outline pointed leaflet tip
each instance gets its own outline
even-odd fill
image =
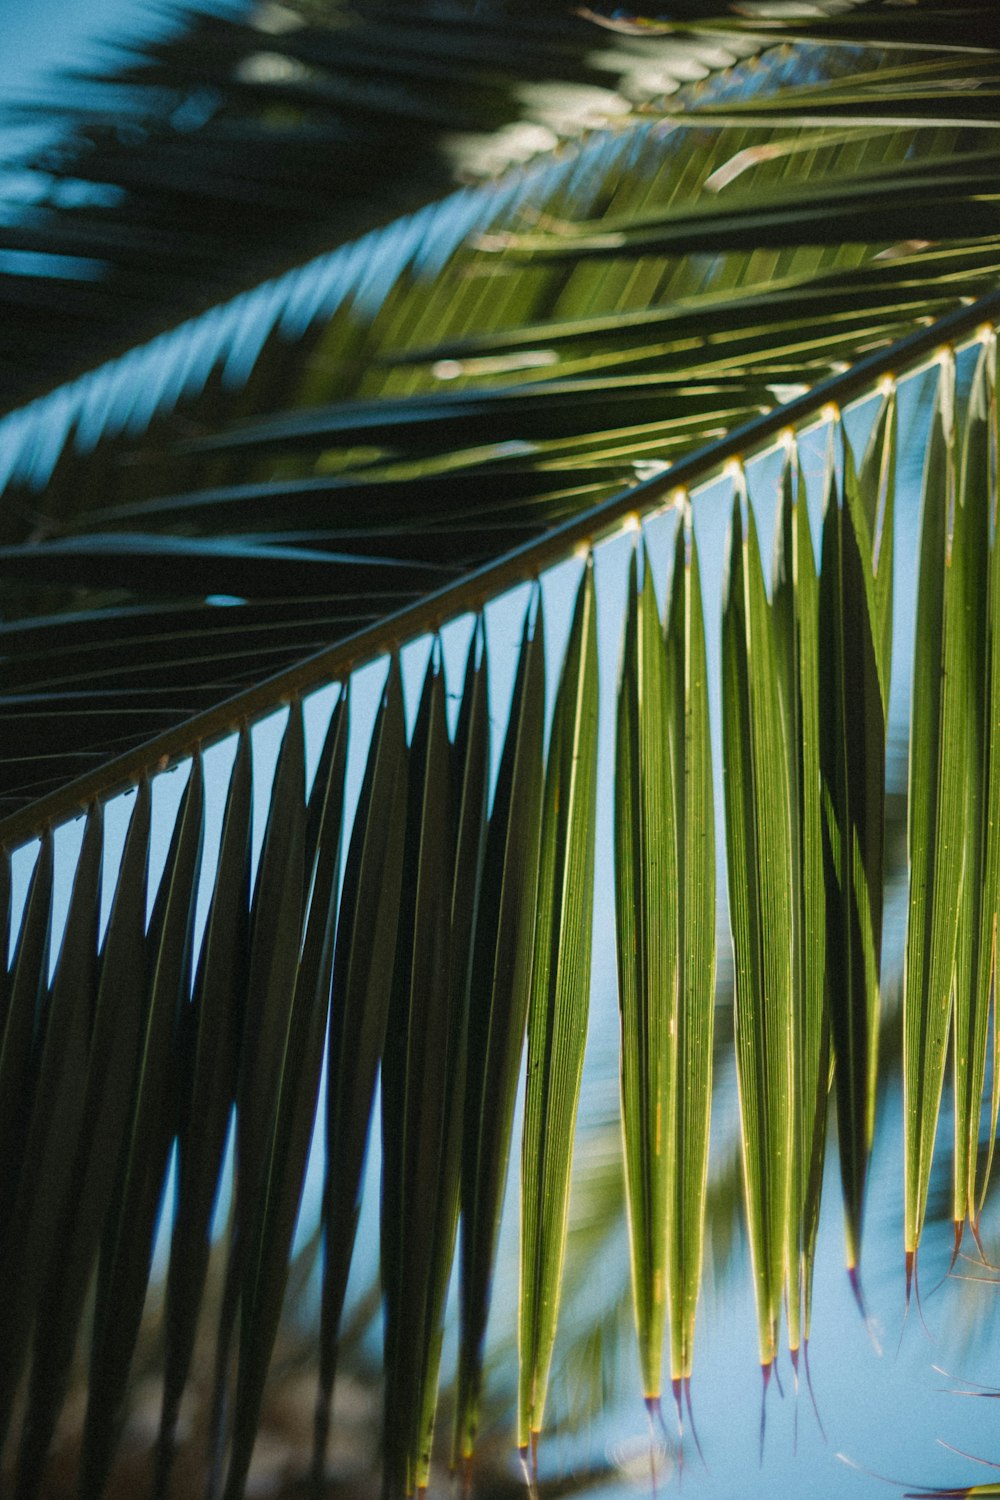
[[[772,1370],[772,1361],[761,1364],[762,1380],[759,1444],[759,1457],[762,1465],[763,1459],[766,1419],[766,1396]]]
[[[847,1266],[847,1275],[856,1304],[863,1319],[867,1322],[867,1315],[857,1266],[852,1264]],[[909,1294],[909,1277],[908,1275],[907,1288],[907,1297]]]
[[[807,1387],[819,1430],[823,1441],[827,1443],[827,1436],[820,1416],[812,1382],[809,1355],[809,1339],[803,1339],[803,1363]]]
[[[656,1450],[657,1446],[656,1425],[657,1419],[662,1429],[663,1423],[662,1412],[659,1396],[646,1396],[643,1401],[646,1407],[649,1426],[649,1455],[651,1494],[652,1500],[656,1500],[657,1490]]]
[[[915,1250],[905,1250],[905,1302],[904,1317],[908,1313],[915,1268]]]
[[[677,1415],[678,1434],[682,1436],[683,1432],[682,1391],[682,1379],[674,1377],[671,1384]]]
[[[979,1216],[977,1215],[976,1219],[969,1224],[978,1250],[981,1261],[987,1266],[990,1264],[984,1250],[980,1234]]]
[[[518,1455],[525,1483],[530,1500],[536,1500],[537,1494],[537,1471],[535,1467],[537,1455],[537,1433],[531,1433],[531,1450],[529,1463],[529,1449],[527,1445],[518,1446]]]
[[[684,1391],[690,1428],[697,1452],[704,1468],[708,1468],[694,1420],[691,1396],[691,1377],[687,1375],[684,1379]]]
[[[934,1295],[945,1282],[951,1276],[960,1253],[965,1226],[964,1221],[956,1218],[953,1222],[954,1241],[951,1256],[946,1270],[928,1294],[928,1298]]]

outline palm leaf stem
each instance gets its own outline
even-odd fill
[[[151,768],[162,769],[273,710],[275,706],[349,674],[355,668],[465,612],[478,611],[484,603],[566,557],[577,547],[590,546],[619,527],[628,516],[642,516],[662,505],[669,495],[705,482],[734,458],[758,452],[783,431],[802,425],[832,404],[839,407],[869,394],[883,377],[911,373],[934,358],[942,346],[968,340],[981,326],[1000,316],[999,290],[959,308],[812,387],[809,391],[753,418],[676,461],[666,472],[636,483],[535,538],[316,653],[72,781],[65,786],[0,821],[0,848],[14,849],[40,835],[46,826],[77,814],[93,801],[135,784]]]

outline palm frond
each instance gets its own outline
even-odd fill
[[[0,974],[0,1133],[27,1146],[0,1170],[0,1262],[20,1291],[1,1312],[0,1427],[20,1494],[38,1493],[79,1342],[92,1371],[81,1463],[82,1494],[99,1495],[113,1462],[173,1146],[177,1159],[155,1490],[166,1495],[200,1316],[231,1119],[236,1159],[205,1463],[211,1491],[236,1500],[246,1485],[282,1303],[326,1052],[324,1255],[314,1474],[321,1481],[370,1122],[381,1065],[387,1492],[402,1495],[426,1485],[456,1213],[462,1213],[456,1455],[470,1459],[480,1418],[484,1343],[529,995],[518,1441],[540,1432],[554,1348],[588,1001],[597,741],[596,602],[586,565],[545,756],[542,608],[529,607],[511,713],[487,715],[487,626],[476,626],[457,733],[450,735],[440,646],[433,647],[423,704],[408,746],[399,649],[669,503],[811,421],[907,372],[999,316],[993,24],[982,7],[860,5],[845,13],[759,25],[693,2],[670,25],[593,28],[584,18],[516,25],[450,8],[422,35],[413,16],[362,4],[336,36],[308,26],[281,34],[278,76],[255,75],[259,33],[210,25],[234,99],[191,152],[238,140],[241,153],[294,114],[329,148],[369,119],[383,155],[407,128],[380,202],[357,204],[323,243],[371,223],[385,226],[76,382],[0,423],[6,507],[0,524],[3,913],[9,909],[9,850],[41,839],[9,969]],[[808,1324],[825,1102],[826,1026],[813,933],[855,937],[846,1013],[831,1006],[850,1254],[857,1261],[874,1096],[882,888],[883,773],[891,639],[893,405],[887,398],[859,474],[845,449],[842,490],[829,505],[818,595],[802,487],[787,465],[776,589],[767,599],[752,510],[735,520],[723,670],[729,861],[745,1176],[764,1368],[774,1360],[783,1297],[795,1349]],[[655,640],[666,694],[675,828],[663,841],[680,893],[668,1252],[644,1232],[663,1184],[645,1168],[630,1175],[636,1266],[646,1394],[659,1382],[660,1267],[668,1268],[673,1381],[688,1381],[702,1247],[713,981],[711,832],[709,745],[696,551],[682,531],[664,648],[650,577],[635,598],[623,696],[622,795],[656,758],[635,655]],[[397,219],[396,186],[419,203],[451,182],[436,152],[454,131],[521,117],[526,83],[614,78],[618,124]],[[908,981],[905,1072],[923,1091],[910,1137],[910,1247],[926,1201],[957,938],[926,959],[942,983]],[[344,829],[352,673],[390,658],[356,815]],[[164,874],[149,889],[150,833],[158,770],[190,762]],[[202,752],[238,733],[219,849],[203,849]],[[52,823],[88,814],[66,928],[54,941]],[[136,792],[106,934],[99,944],[101,862],[110,793]],[[127,159],[112,139],[93,172],[120,181],[122,265],[145,243]],[[625,75],[669,67],[679,27],[705,83],[629,97]],[[258,784],[247,728],[282,706],[288,711],[274,783]],[[303,697],[340,685],[316,777],[308,778]],[[170,100],[204,64],[196,44],[163,51],[151,74]],[[985,386],[975,399],[967,485],[990,491]],[[978,1122],[988,1036],[977,1011],[962,1099]],[[159,138],[145,157],[158,196],[178,156]],[[923,610],[948,590],[928,531]],[[940,422],[926,468],[954,474],[953,445]],[[825,780],[828,860],[819,878],[816,799]],[[194,916],[202,853],[210,866],[204,939]],[[925,685],[921,734],[941,739],[935,694]],[[622,869],[635,868],[636,824],[622,818]],[[953,901],[956,851],[933,879]],[[638,1101],[640,1160],[655,1088]],[[623,974],[628,967],[630,889],[623,882]],[[488,752],[506,738],[490,807]],[[252,802],[270,810],[255,859]],[[985,959],[989,913],[969,929]],[[194,212],[189,154],[179,198]],[[860,654],[865,692],[846,700]]]
[[[825,81],[797,82],[816,61],[768,50],[754,70],[740,63],[586,138],[567,152],[458,193],[258,290],[7,419],[0,430],[8,503],[0,568],[5,574],[5,806],[10,812],[111,756],[230,696],[271,666],[275,671],[487,559],[516,536],[526,539],[773,405],[787,394],[994,284],[998,264],[992,230],[957,240],[954,214],[933,244],[924,206],[927,173],[947,157],[949,179],[987,214],[994,137],[979,88],[958,90],[966,55],[898,64],[893,94],[917,112],[887,125],[863,115],[832,133],[801,123],[797,95],[837,98],[847,79],[875,90],[895,55],[867,42],[858,53],[835,52]],[[611,265],[560,265],[469,246],[507,244],[525,220],[559,225],[570,208],[624,241]],[[803,231],[801,177],[814,174],[867,208],[862,242],[847,246],[830,205]],[[628,238],[656,218],[693,238],[631,264]],[[717,121],[710,110],[747,94],[771,104],[766,124]],[[906,196],[914,220],[900,244],[884,189]],[[580,248],[569,224],[547,242]],[[720,190],[720,172],[752,162]],[[760,240],[768,200],[771,250]],[[925,97],[932,83],[952,109]]]

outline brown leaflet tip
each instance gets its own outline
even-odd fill
[[[762,1466],[763,1460],[766,1421],[766,1397],[773,1367],[773,1361],[769,1361],[761,1363],[762,1383],[759,1443],[759,1458]]]
[[[854,1298],[862,1318],[867,1321],[867,1317],[861,1285],[859,1270],[855,1264],[850,1264],[847,1268],[848,1278]]]
[[[907,1311],[909,1307],[916,1261],[916,1250],[905,1250],[905,1307]]]
[[[982,1262],[987,1265],[990,1264],[984,1250],[980,1235],[980,1228],[979,1215],[971,1222],[970,1227]]]
[[[691,1396],[691,1377],[687,1375],[684,1379],[684,1390],[690,1429],[698,1454],[703,1466],[707,1471],[708,1467],[702,1448],[694,1419]]]
[[[808,1338],[803,1341],[803,1361],[807,1387],[819,1430],[823,1441],[827,1442],[827,1436],[820,1415],[812,1383],[809,1356],[809,1342]]]
[[[644,1396],[644,1402],[649,1422],[651,1442],[654,1438],[654,1432],[657,1427],[662,1437],[664,1446],[669,1450],[670,1444],[670,1439],[666,1429],[663,1413],[661,1400],[660,1396]]]

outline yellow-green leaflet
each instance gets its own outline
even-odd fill
[[[671,1041],[676,1082],[670,1121],[669,1276],[671,1370],[675,1399],[679,1399],[679,1381],[690,1385],[696,1310],[703,1258],[712,1076],[716,951],[715,928],[715,836],[706,652],[699,564],[689,504],[676,537],[674,569],[666,627],[668,706],[673,721],[672,750],[678,880],[679,977],[677,1022]]]
[[[741,513],[741,484],[734,501],[724,595],[722,649],[724,779],[730,911],[735,963],[735,1025],[746,1206],[757,1307],[760,1358],[766,1377],[776,1353],[786,1266],[789,1216],[792,1202],[793,942],[791,887],[791,837],[787,759],[773,642],[771,610],[765,594],[755,524],[749,509],[745,536]]]
[[[904,975],[903,1046],[905,1201],[904,1244],[909,1288],[924,1217],[945,1063],[964,868],[963,820],[965,815],[967,662],[965,579],[969,562],[964,510],[957,489],[953,358],[943,358],[924,474],[910,748],[908,833],[910,888]]]
[[[680,973],[678,960],[679,912],[674,735],[677,728],[672,710],[666,653],[648,559],[640,589],[635,550],[630,563],[629,598],[618,700],[615,805],[615,848],[617,943],[621,1032],[621,1100],[634,1307],[644,1394],[648,1402],[659,1398],[668,1286],[668,1238],[673,1241],[674,1218],[671,1179],[676,1171],[675,1104]]]
[[[791,1355],[796,1362],[800,1343],[809,1336],[813,1260],[818,1224],[825,1147],[830,1048],[829,1020],[825,992],[826,934],[821,813],[818,694],[819,594],[803,476],[789,453],[783,470],[776,540],[773,600],[775,652],[786,732],[791,805],[793,961],[794,1084],[792,1209],[789,1215],[787,1309]]]
[[[997,979],[998,916],[1000,912],[1000,546],[996,537],[1000,516],[1000,437],[998,433],[997,382],[997,343],[995,330],[988,345],[985,378],[985,395],[987,411],[988,518],[987,522],[990,550],[987,598],[987,657],[984,687],[984,773],[986,780],[985,845],[982,869],[979,962],[977,990],[982,1025],[985,993],[992,997],[992,1029],[993,1035],[992,1086],[987,1137],[989,1144],[981,1178],[971,1197],[977,1221],[985,1199],[992,1164],[1000,1103],[1000,1040],[996,1024],[995,990]]]
[[[995,977],[998,888],[1000,881],[1000,767],[997,741],[1000,716],[1000,663],[995,662],[1000,586],[998,551],[993,534],[997,491],[996,348],[992,337],[981,350],[972,385],[965,430],[960,489],[963,533],[967,541],[965,585],[967,690],[963,744],[965,750],[964,787],[965,872],[956,949],[953,1044],[954,1130],[953,1215],[957,1250],[966,1218],[975,1226],[991,1163],[988,1156],[980,1187],[977,1183],[977,1164],[990,1018]],[[996,1092],[994,1082],[989,1139],[992,1156]]]
[[[843,503],[838,493],[832,434],[827,459],[819,604],[819,734],[827,924],[826,967],[838,1113],[838,1139],[845,1220],[846,1261],[856,1294],[861,1298],[858,1276],[867,1168],[873,1139],[878,1036],[884,815],[885,705],[888,697],[891,593],[887,579],[892,559],[891,460],[881,461],[885,443],[891,443],[891,411],[884,407],[859,480],[845,435]],[[877,574],[867,515],[872,514],[880,528]]]
[[[533,974],[528,1023],[527,1081],[522,1156],[521,1265],[517,1441],[522,1450],[541,1430],[557,1317],[565,1247],[574,1131],[588,1018],[595,833],[598,686],[595,605],[592,564],[589,560],[581,581],[553,718],[544,792]]]

